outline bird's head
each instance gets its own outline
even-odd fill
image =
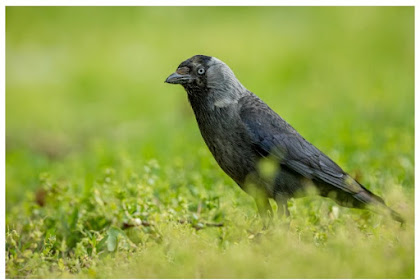
[[[207,73],[209,69],[214,63],[210,62],[214,59],[212,57],[201,55],[196,55],[184,61],[178,66],[177,70],[166,79],[165,83],[176,84],[180,84],[186,87],[206,87],[207,83]]]
[[[181,84],[186,90],[189,95],[213,92],[217,92],[220,94],[225,93],[227,97],[233,93],[243,92],[245,89],[237,79],[231,69],[223,62],[217,58],[203,55],[196,55],[182,62],[174,73],[169,76],[165,81],[166,83],[175,84]]]

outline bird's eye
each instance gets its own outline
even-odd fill
[[[205,72],[204,68],[199,68],[197,72],[198,74],[203,75]]]

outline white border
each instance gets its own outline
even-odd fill
[[[410,0],[399,1],[391,0],[378,1],[376,0],[344,0],[340,1],[328,0],[315,1],[301,0],[292,1],[288,0],[277,1],[269,0],[262,0],[258,1],[252,0],[245,0],[241,1],[227,0],[202,1],[198,0],[180,0],[176,1],[164,0],[123,0],[119,1],[111,0],[104,0],[100,1],[96,0],[63,0],[59,1],[55,0],[6,0],[4,5],[7,6],[415,6],[416,1]]]
[[[0,181],[1,179],[0,188],[1,192],[0,197],[0,228],[2,232],[0,234],[0,241],[1,245],[0,250],[0,259],[3,260],[3,265],[4,269],[0,268],[0,279],[5,279],[6,275],[5,274],[6,261],[5,256],[5,235],[6,231],[5,226],[6,207],[5,202],[6,191],[5,186],[6,182],[5,171],[5,140],[6,132],[5,113],[6,99],[5,92],[6,88],[5,63],[6,50],[5,49],[5,8],[4,6],[0,8],[0,30],[1,34],[0,39],[0,55],[1,59],[0,59],[2,66],[0,70],[0,89],[1,87],[0,115],[1,122],[0,129],[0,159],[1,157],[0,166]]]
[[[64,0],[60,1],[52,0],[7,0],[2,2],[0,12],[0,53],[2,65],[0,72],[0,90],[1,94],[0,109],[0,118],[2,125],[0,128],[0,144],[1,142],[0,155],[1,159],[0,166],[0,178],[1,182],[0,187],[1,192],[0,197],[0,227],[2,231],[0,235],[0,259],[4,261],[2,266],[5,268],[5,165],[5,104],[6,98],[5,91],[6,85],[5,74],[5,54],[6,50],[5,43],[5,10],[6,6],[415,6],[418,1],[399,1],[389,0],[383,1],[363,0],[352,0],[334,1],[330,0],[316,1],[305,1],[301,0],[293,1],[273,1],[265,0],[253,1],[249,0],[243,1],[231,1],[216,0],[212,1],[184,0],[177,1],[159,0],[138,1],[130,0],[124,0],[120,1],[110,0],[101,1],[95,0]],[[420,26],[417,20],[416,6],[415,8],[415,46],[419,46],[418,33]],[[415,144],[417,147],[419,143],[418,122],[418,115],[415,111]],[[415,191],[415,204],[416,214],[418,209],[418,203],[420,200],[418,191]],[[415,250],[417,255],[419,244],[419,237],[416,230]],[[0,279],[5,279],[5,269],[0,268]],[[417,148],[415,148],[415,163],[417,163],[419,158],[419,153]],[[419,66],[419,59],[415,55],[415,67],[417,70]],[[415,108],[419,108],[419,99],[415,95]],[[419,173],[419,166],[415,164],[415,178]],[[419,82],[419,75],[415,71],[415,81]],[[415,223],[417,225],[419,220],[416,215]],[[417,265],[418,257],[415,258]],[[417,179],[414,184],[417,185]]]

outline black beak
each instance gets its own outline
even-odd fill
[[[188,83],[191,79],[191,76],[187,74],[183,75],[179,74],[175,72],[176,73],[171,74],[165,81],[165,83],[176,84],[184,84]]]

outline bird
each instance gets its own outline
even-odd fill
[[[175,72],[167,77],[166,83],[183,85],[203,139],[221,169],[238,184],[240,188],[252,196],[255,200],[259,214],[263,217],[272,217],[274,213],[268,199],[273,199],[277,204],[277,217],[289,217],[290,214],[287,203],[289,199],[307,196],[309,188],[315,189],[318,195],[330,198],[341,206],[349,208],[369,209],[375,212],[390,216],[401,224],[405,222],[401,215],[387,206],[382,198],[370,191],[347,173],[330,158],[305,139],[289,124],[256,95],[244,87],[227,64],[215,57],[204,55],[195,55],[181,63]]]

